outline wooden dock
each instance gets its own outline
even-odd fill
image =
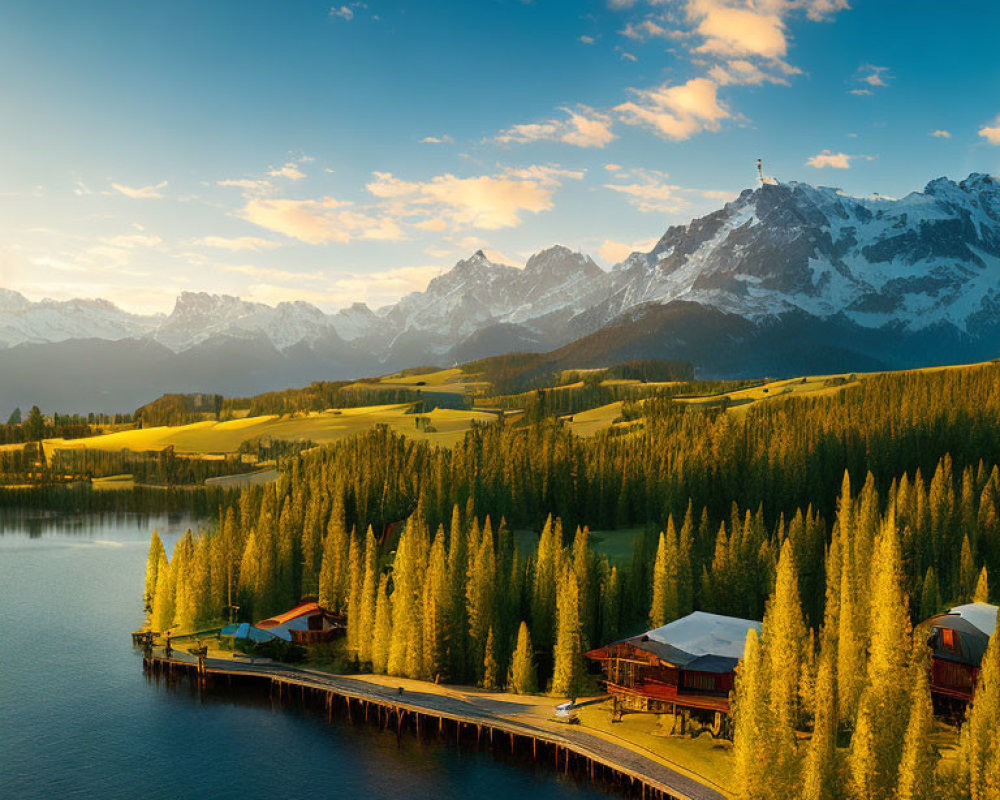
[[[187,656],[176,651],[168,659],[160,647],[147,649],[143,668],[155,676],[188,676],[204,689],[253,684],[267,688],[275,701],[296,703],[325,712],[331,721],[336,712],[354,723],[363,721],[396,731],[398,737],[409,731],[419,737],[432,735],[470,747],[488,747],[521,756],[538,763],[548,763],[561,772],[581,778],[615,792],[648,800],[727,800],[720,788],[708,785],[628,747],[618,745],[570,724],[553,731],[527,721],[520,721],[452,694],[407,690],[401,694],[397,688],[346,677],[274,663],[253,663]]]

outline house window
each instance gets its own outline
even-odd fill
[[[958,637],[953,629],[945,628],[941,628],[941,639],[943,648],[952,652],[956,652],[959,650]]]

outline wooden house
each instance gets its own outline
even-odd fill
[[[585,655],[601,665],[607,692],[614,697],[616,714],[638,712],[683,714],[711,723],[716,734],[727,728],[730,709],[729,694],[733,687],[735,668],[743,655],[747,633],[752,629],[760,632],[760,622],[698,611],[658,628],[592,650]]]
[[[954,607],[945,613],[934,616],[925,622],[929,632],[928,643],[931,649],[931,691],[938,707],[960,711],[972,698],[982,659],[990,637],[995,633],[998,607],[987,603],[973,603]]]
[[[325,609],[315,602],[305,602],[284,613],[257,623],[256,627],[274,634],[287,641],[299,644],[312,644],[329,641],[336,636],[343,634],[346,630],[345,619]]]

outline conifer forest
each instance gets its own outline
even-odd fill
[[[451,449],[414,441],[384,427],[282,459],[278,481],[218,495],[217,521],[204,534],[181,537],[169,558],[155,534],[147,563],[145,599],[152,630],[207,628],[233,618],[254,621],[282,611],[310,593],[348,621],[342,669],[567,697],[594,691],[583,652],[700,610],[764,621],[760,637],[751,632],[733,693],[733,789],[736,797],[872,800],[1000,797],[1000,637],[992,636],[955,755],[943,760],[935,743],[924,619],[955,604],[998,599],[1000,583],[1000,364],[964,368],[881,374],[835,392],[806,397],[771,398],[738,414],[718,406],[688,406],[666,395],[625,402],[621,416],[642,423],[581,439],[555,415],[537,411],[519,420],[476,425]],[[630,531],[631,557],[610,558],[592,540]]]

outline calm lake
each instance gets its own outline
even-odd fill
[[[393,733],[326,719],[293,709],[272,710],[267,702],[224,693],[201,698],[185,681],[171,688],[147,680],[128,634],[141,624],[140,600],[149,535],[156,528],[170,551],[176,538],[194,523],[183,516],[42,516],[0,515],[0,797],[21,799],[67,797],[124,798],[253,798],[257,797],[478,798],[596,798],[605,796],[545,769],[497,761],[492,756],[404,736],[400,744]]]

